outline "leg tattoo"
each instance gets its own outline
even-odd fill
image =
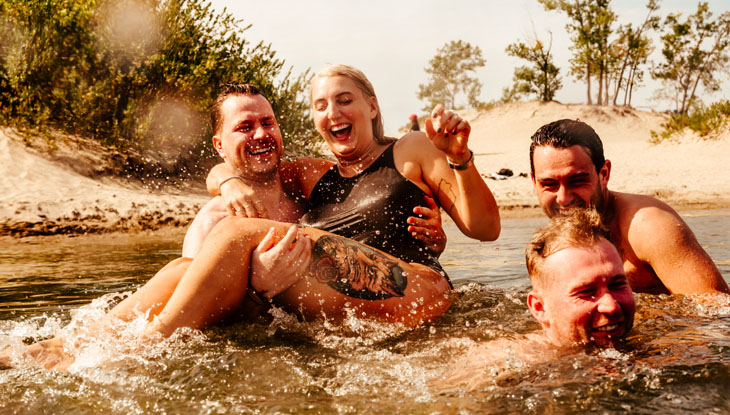
[[[396,296],[401,298],[407,283],[406,276],[396,261],[388,258],[373,249],[337,236],[326,235],[318,239],[313,248],[313,259],[310,268],[310,272],[317,280],[350,297],[368,300],[380,300]]]

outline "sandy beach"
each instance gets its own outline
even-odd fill
[[[578,118],[594,127],[604,143],[606,157],[613,162],[609,186],[611,190],[654,195],[680,210],[730,207],[730,160],[727,155],[730,142],[730,131],[726,130],[713,139],[701,138],[691,132],[659,144],[651,144],[651,130],[659,131],[667,115],[624,108],[529,102],[502,105],[487,111],[466,110],[460,113],[473,124],[470,145],[475,154],[476,165],[495,195],[504,217],[540,215],[529,177],[529,138],[540,125],[562,118]],[[149,188],[124,179],[100,174],[106,161],[93,143],[78,139],[56,140],[52,148],[42,140],[32,140],[29,147],[12,129],[0,129],[0,171],[5,178],[0,186],[0,235],[26,236],[35,235],[97,233],[115,231],[155,230],[167,226],[186,226],[208,198],[201,183],[184,187]],[[493,180],[488,176],[504,168],[512,170],[515,176],[502,180]]]
[[[699,137],[691,132],[658,144],[651,144],[651,131],[661,131],[661,124],[666,118],[666,114],[614,107],[602,107],[582,105],[565,105],[553,102],[545,103],[530,102],[508,104],[482,113],[470,112],[464,114],[471,122],[473,131],[470,145],[475,153],[478,170],[488,176],[502,168],[510,168],[516,176],[526,172],[527,177],[515,177],[505,180],[487,180],[501,208],[507,211],[522,207],[536,206],[536,200],[529,177],[529,148],[531,135],[542,125],[561,118],[579,119],[591,125],[602,139],[606,158],[611,160],[612,166],[609,188],[616,191],[645,194],[657,197],[678,209],[720,208],[730,206],[730,184],[725,178],[730,171],[730,160],[727,156],[730,133],[726,130],[718,136],[711,139]]]
[[[14,131],[0,128],[0,173],[5,178],[0,185],[0,235],[25,236],[43,235],[100,233],[118,231],[134,231],[155,230],[168,226],[186,226],[209,198],[205,193],[202,185],[197,188],[176,189],[170,186],[162,190],[143,186],[132,181],[100,175],[100,171],[106,170],[109,163],[102,158],[103,152],[91,141],[69,138],[55,142],[52,148],[43,140],[32,140],[30,146],[26,145]]]

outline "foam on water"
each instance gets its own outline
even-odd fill
[[[104,335],[99,335],[98,325],[107,309],[121,298],[111,294],[73,311],[71,320],[64,326],[62,317],[52,314],[2,322],[0,344],[16,349],[28,347],[23,343],[54,335],[73,340],[65,350],[76,359],[66,373],[42,370],[19,359],[19,367],[0,372],[0,390],[14,409],[24,405],[41,410],[60,405],[77,408],[79,413],[184,413],[246,411],[256,408],[264,412],[297,412],[301,410],[360,412],[375,408],[372,412],[430,412],[457,408],[464,413],[485,412],[517,412],[536,413],[569,408],[573,413],[598,409],[627,411],[648,407],[643,400],[650,396],[651,413],[667,409],[664,399],[682,406],[688,403],[684,389],[717,384],[709,390],[710,402],[694,403],[707,409],[723,403],[718,387],[730,384],[729,318],[726,308],[683,297],[637,296],[640,315],[637,332],[621,347],[581,352],[529,364],[508,349],[500,365],[484,365],[472,382],[443,389],[437,382],[454,366],[456,357],[469,355],[488,344],[534,333],[535,325],[524,311],[524,290],[501,290],[470,283],[457,289],[457,301],[445,317],[429,325],[409,330],[399,326],[363,320],[352,314],[342,326],[326,321],[302,322],[279,309],[272,310],[272,319],[251,324],[238,323],[202,333],[183,329],[167,339],[140,342],[147,320],[143,313],[128,323],[116,321],[104,327]],[[698,306],[709,314],[696,316]]]

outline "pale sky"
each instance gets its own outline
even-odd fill
[[[546,12],[537,0],[488,1],[470,0],[456,0],[449,3],[429,0],[373,0],[365,1],[327,0],[289,1],[279,0],[257,1],[239,1],[211,0],[217,11],[225,8],[244,23],[253,25],[243,36],[253,44],[262,40],[272,45],[277,57],[284,60],[297,74],[309,68],[314,72],[331,63],[349,64],[362,70],[374,85],[384,119],[386,134],[394,135],[412,113],[423,114],[424,103],[417,98],[418,85],[428,80],[424,69],[437,50],[451,40],[463,40],[481,48],[487,65],[476,73],[483,85],[481,101],[499,100],[503,88],[511,86],[514,68],[528,63],[504,53],[507,45],[518,40],[526,41],[533,33],[533,27],[542,41],[549,40],[548,31],[552,32],[554,62],[560,69],[563,86],[555,98],[562,103],[586,103],[586,86],[569,75],[570,41],[565,29],[567,18],[560,12]],[[645,1],[629,0],[613,0],[612,6],[619,16],[619,23],[641,24],[646,14]],[[644,86],[634,89],[633,107],[667,109],[669,104],[650,100],[660,86],[646,72]],[[690,14],[696,12],[697,2],[686,0],[665,0],[661,2],[660,16],[680,12]],[[710,0],[709,5],[714,17],[730,9],[728,0]],[[723,91],[705,99],[707,103],[730,97],[730,82],[725,74]],[[652,58],[658,62],[661,48],[657,37]],[[591,85],[595,95],[596,87],[595,80]]]

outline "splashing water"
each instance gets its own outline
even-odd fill
[[[139,341],[148,319],[142,313],[128,323],[103,319],[105,312],[177,254],[182,235],[101,236],[15,240],[0,240],[4,268],[0,276],[0,348],[13,350],[16,367],[0,371],[0,391],[3,413],[90,413],[117,414],[177,413],[559,413],[728,413],[730,406],[730,306],[711,298],[637,295],[637,319],[628,341],[613,348],[550,356],[540,362],[527,362],[507,347],[499,364],[482,364],[477,351],[530,336],[540,328],[524,306],[529,286],[522,262],[523,243],[541,222],[533,220],[504,220],[500,243],[480,244],[465,241],[448,225],[449,248],[443,260],[456,286],[453,307],[435,322],[413,329],[350,316],[337,325],[329,321],[303,322],[279,309],[252,323],[232,323],[201,332],[182,330],[167,339]],[[690,224],[728,279],[730,251],[724,233],[716,228],[730,226],[727,216],[692,217]],[[64,339],[64,350],[74,358],[66,373],[41,369],[23,356],[30,343],[58,335]],[[464,361],[482,369],[466,384],[443,387],[445,377]]]

